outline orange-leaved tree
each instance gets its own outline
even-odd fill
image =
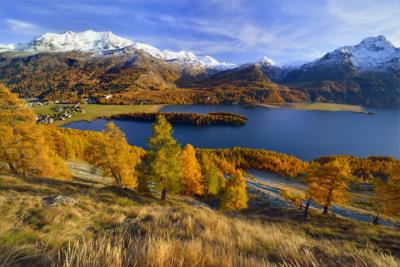
[[[300,211],[303,207],[303,201],[306,197],[304,193],[300,192],[294,193],[287,189],[283,189],[281,193],[281,194],[283,197],[284,198],[298,207],[299,207]]]
[[[238,211],[243,209],[247,207],[248,199],[246,188],[246,181],[241,171],[237,170],[229,179],[226,185],[226,187],[221,199],[221,209],[225,211]]]
[[[313,163],[306,172],[305,179],[308,186],[308,191],[307,193],[308,197],[313,199],[318,204],[323,206],[323,214],[327,214],[330,206],[333,202],[338,203],[344,203],[347,199],[347,191],[348,185],[351,179],[350,169],[346,160],[340,160],[336,159],[324,164]],[[305,212],[308,212],[308,204]]]
[[[108,123],[104,132],[103,136],[99,136],[95,139],[92,139],[87,149],[86,156],[87,161],[95,167],[100,169],[104,174],[112,176],[118,184],[131,189],[136,189],[137,185],[137,175],[135,171],[135,167],[140,161],[140,155],[134,151],[132,147],[128,144],[124,134],[114,123]]]
[[[0,84],[0,171],[23,175],[38,176],[42,176],[54,178],[71,178],[70,172],[64,163],[51,148],[48,143],[46,132],[43,126],[37,125],[35,116],[31,109],[25,107],[24,103],[18,99],[16,95],[12,94],[5,86]]]
[[[182,183],[183,187],[182,190],[183,194],[188,195],[203,195],[204,192],[203,179],[200,165],[196,157],[196,152],[194,148],[191,144],[187,144],[184,148],[181,153],[182,173]]]
[[[400,164],[396,164],[398,165],[392,167],[392,169],[389,173],[389,175],[386,180],[382,180],[376,183],[375,190],[374,202],[376,210],[376,216],[373,221],[374,224],[379,224],[380,214],[381,213],[387,216],[395,216],[400,217]]]

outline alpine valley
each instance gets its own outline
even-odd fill
[[[320,102],[354,104],[372,107],[398,108],[400,104],[400,49],[391,44],[384,36],[368,37],[355,46],[344,46],[326,54],[321,58],[298,66],[276,66],[269,58],[264,58],[255,63],[237,65],[218,61],[210,56],[200,56],[188,51],[180,51],[160,50],[152,46],[119,37],[110,32],[97,32],[90,30],[78,33],[69,31],[61,34],[47,33],[25,44],[8,44],[0,45],[0,81],[22,97],[36,97],[47,100],[61,100],[67,102],[77,102],[83,99],[96,98],[101,103],[127,104],[150,103],[208,104],[235,103],[248,104],[255,103],[282,104],[286,102]],[[112,98],[100,98],[106,94],[112,94]]]

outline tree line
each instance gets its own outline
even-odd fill
[[[201,156],[202,154],[211,155],[217,158],[223,159],[234,164],[235,167],[243,169],[255,169],[272,172],[284,176],[294,178],[304,173],[308,165],[309,164],[293,156],[268,150],[247,148],[235,147],[236,148],[220,149],[198,149],[198,152]]]
[[[129,120],[146,121],[150,121],[154,122],[160,114],[169,122],[173,124],[184,124],[207,125],[244,125],[247,121],[246,117],[238,114],[225,112],[214,112],[206,114],[193,113],[175,112],[168,112],[158,113],[160,112],[149,113],[143,112],[145,113],[140,113],[120,114],[109,117],[111,119]]]
[[[282,104],[286,102],[305,102],[309,101],[308,97],[303,92],[277,87],[268,87],[262,86],[249,88],[237,86],[224,86],[222,87],[215,87],[211,89],[205,88],[189,88],[162,90],[141,90],[119,91],[115,92],[110,100],[98,97],[99,104],[187,104],[252,104],[256,103],[277,104]],[[94,97],[102,95],[101,91],[93,94]],[[48,96],[47,99],[54,100],[53,96]]]

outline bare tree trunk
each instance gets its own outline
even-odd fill
[[[161,194],[161,200],[165,201],[167,196],[167,189],[164,187]]]
[[[15,164],[9,163],[8,164],[8,165],[10,169],[13,174],[17,174],[18,172],[14,165]]]
[[[328,209],[331,203],[332,195],[333,188],[331,186],[329,190],[329,191],[325,204],[323,208],[323,215],[327,215],[328,213]]]
[[[380,217],[379,218],[379,214],[378,211],[372,223],[375,225],[379,225],[379,221]]]
[[[303,212],[303,217],[306,219],[308,219],[308,215],[309,207],[311,202],[311,198],[309,198],[306,203],[305,208]]]
[[[328,213],[328,209],[329,207],[326,203],[323,208],[323,215],[327,215]]]

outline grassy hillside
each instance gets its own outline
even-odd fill
[[[107,117],[114,115],[124,114],[138,112],[157,112],[161,107],[161,105],[112,105],[90,104],[84,104],[80,107],[86,112],[82,113],[74,113],[72,117],[67,119],[63,121],[56,121],[54,124],[59,126],[68,123],[76,121],[83,121],[81,120],[90,121],[96,119],[96,118]],[[37,106],[33,107],[34,112],[39,115],[52,114],[53,112],[53,108],[60,105],[56,104],[51,105]]]
[[[309,221],[301,221],[301,213],[294,208],[287,209],[255,208],[251,203],[256,201],[256,196],[250,194],[250,208],[240,213],[222,213],[209,208],[190,198],[178,197],[171,198],[164,204],[151,194],[143,194],[124,190],[112,184],[112,180],[88,172],[88,165],[74,164],[73,173],[76,178],[72,181],[62,181],[40,178],[28,178],[0,176],[0,266],[196,266],[269,266],[273,265],[298,266],[399,266],[400,233],[393,229],[331,217],[324,217],[314,213]],[[44,198],[51,196],[60,196],[72,198],[76,204],[67,204],[49,205]]]

